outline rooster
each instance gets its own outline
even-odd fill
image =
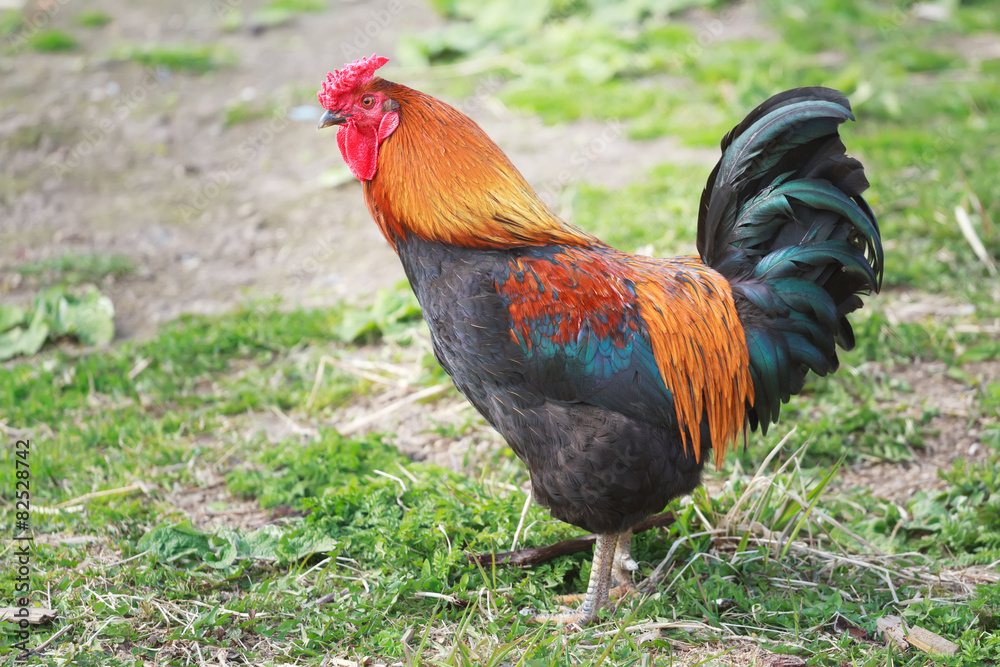
[[[587,591],[577,611],[536,615],[533,620],[582,625],[594,622],[615,582],[627,588],[636,565],[630,554],[631,528],[696,486],[710,449],[717,467],[747,428],[765,432],[790,396],[801,391],[809,370],[822,377],[838,368],[837,347],[852,349],[855,339],[846,315],[863,305],[858,295],[880,290],[884,256],[877,221],[861,194],[868,186],[861,163],[847,156],[837,126],[854,115],[840,92],[820,87],[790,90],[766,100],[722,140],[722,155],[702,193],[697,234],[698,255],[657,260],[618,251],[552,213],[501,150],[471,118],[431,96],[374,75],[389,60],[373,54],[328,75],[317,97],[326,110],[318,127],[338,126],[337,143],[344,159],[362,184],[369,213],[402,263],[430,329],[436,358],[460,391],[509,444],[528,469],[534,498],[560,520],[598,534]]]

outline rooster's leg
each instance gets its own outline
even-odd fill
[[[636,589],[632,582],[632,573],[638,569],[638,564],[631,558],[631,531],[627,531],[618,535],[611,573],[613,587],[609,592],[609,598],[613,600],[634,593]],[[580,604],[585,598],[585,594],[578,593],[556,596],[555,600],[561,604]]]
[[[638,564],[631,558],[631,542],[632,534],[630,530],[619,534],[614,555],[612,570],[612,577],[616,585],[611,593],[611,597],[620,597],[632,592],[636,589],[632,583],[632,573],[638,569]]]
[[[611,585],[612,570],[615,564],[615,555],[621,534],[599,534],[596,541],[592,566],[587,592],[581,605],[576,611],[563,613],[545,614],[536,614],[531,617],[531,621],[540,623],[546,621],[564,625],[574,624],[580,626],[585,626],[596,620],[598,611],[608,602]]]

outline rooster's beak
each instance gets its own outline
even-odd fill
[[[341,112],[335,112],[327,110],[321,118],[318,125],[318,129],[322,129],[332,125],[340,125],[345,123],[352,115]]]

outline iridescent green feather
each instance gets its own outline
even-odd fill
[[[836,345],[850,349],[854,336],[844,316],[862,305],[856,295],[880,290],[884,257],[877,221],[861,194],[868,186],[860,161],[847,157],[837,129],[840,123],[853,118],[846,97],[825,87],[790,90],[763,103],[722,141],[723,155],[703,193],[697,243],[703,260],[729,279],[746,336],[755,395],[754,407],[748,413],[751,426],[765,429],[779,417],[780,405],[801,389],[808,370],[824,375],[837,369]]]

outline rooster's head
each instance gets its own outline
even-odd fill
[[[333,125],[339,125],[337,138],[339,149],[354,175],[361,181],[372,179],[376,170],[379,145],[399,126],[398,104],[372,83],[382,81],[373,75],[375,71],[389,60],[373,54],[370,58],[363,58],[347,64],[335,72],[329,73],[318,94],[319,101],[326,110],[319,123],[320,129]]]

